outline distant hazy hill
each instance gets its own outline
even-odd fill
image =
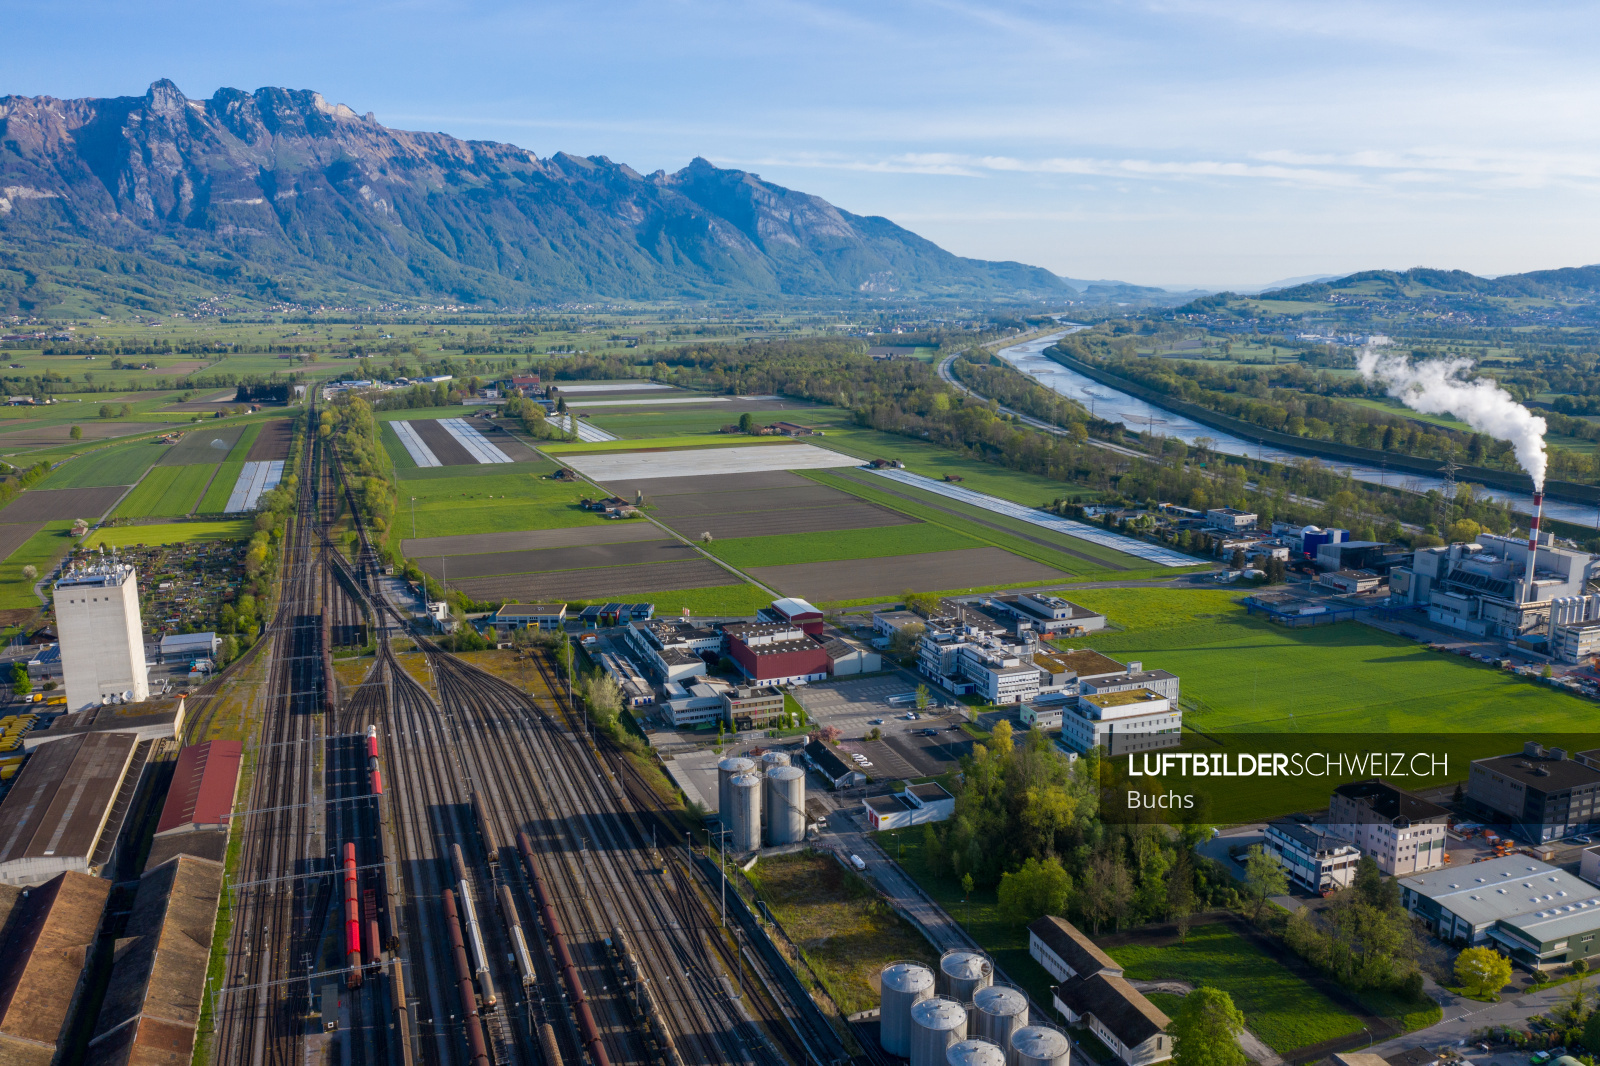
[[[1600,266],[1584,266],[1485,278],[1461,271],[1414,268],[1403,272],[1385,271],[1364,271],[1333,280],[1295,286],[1272,291],[1270,298],[1288,300],[1318,300],[1339,292],[1360,292],[1379,298],[1406,300],[1429,294],[1466,294],[1505,298],[1593,299],[1600,290]]]
[[[391,129],[308,91],[222,89],[209,100],[190,100],[164,79],[142,96],[79,100],[0,96],[0,311],[50,303],[49,284],[81,290],[93,300],[160,306],[225,289],[264,299],[399,299],[508,305],[594,299],[868,297],[992,300],[1070,298],[1074,289],[1041,267],[960,258],[883,218],[853,215],[820,199],[697,159],[678,172],[645,175],[602,157],[538,156],[511,145]]]

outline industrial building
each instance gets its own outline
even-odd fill
[[[617,684],[624,705],[633,708],[651,705],[655,702],[655,692],[653,688],[626,656],[605,651],[599,652],[596,657],[601,667]]]
[[[643,662],[663,682],[678,682],[707,674],[707,665],[701,653],[721,654],[723,635],[717,630],[683,621],[651,620],[631,622],[626,631],[628,642]]]
[[[1531,595],[1526,578],[1530,553],[1528,541],[1484,533],[1476,543],[1417,549],[1410,566],[1397,566],[1390,571],[1391,600],[1426,608],[1430,621],[1467,633],[1509,640],[1547,628],[1552,601],[1587,595],[1589,582],[1596,576],[1596,557],[1582,551],[1556,546],[1548,532],[1540,531],[1534,561]]]
[[[1444,865],[1449,813],[1444,807],[1423,799],[1382,780],[1371,779],[1338,786],[1333,792],[1327,821],[1330,828],[1339,836],[1351,841],[1365,854],[1373,858],[1383,873],[1392,876],[1403,876],[1426,872]]]
[[[850,638],[835,634],[818,637],[828,659],[828,675],[838,677],[877,672],[882,669],[881,654]]]
[[[771,615],[775,621],[782,621],[798,627],[807,635],[818,636],[824,631],[824,618],[822,612],[806,600],[790,597],[777,599],[762,614]]]
[[[146,864],[151,869],[180,853],[219,862],[224,859],[242,758],[242,744],[237,741],[213,740],[185,747],[179,753]]]
[[[200,633],[174,634],[163,637],[158,644],[158,655],[162,663],[192,659],[209,659],[214,658],[221,642],[215,631]]]
[[[86,961],[99,933],[102,916],[112,888],[110,881],[80,873],[59,873],[27,891],[0,883],[0,1061],[10,1066],[51,1066],[67,1036],[66,1028],[85,992]]]
[[[1548,624],[1548,651],[1553,658],[1566,663],[1580,664],[1600,653],[1600,594],[1592,593],[1586,595],[1554,598],[1551,602]]]
[[[727,655],[747,678],[760,685],[782,685],[824,680],[829,676],[830,658],[822,643],[805,630],[805,623],[787,622],[729,624],[723,627],[727,642]],[[815,623],[820,633],[820,615]]]
[[[1040,670],[1032,664],[1035,646],[1031,638],[1015,643],[1003,639],[1007,629],[972,611],[959,610],[955,615],[928,618],[918,648],[918,671],[956,695],[976,694],[995,704],[1020,704],[1036,699],[1040,690]]]
[[[140,745],[134,734],[116,732],[84,733],[42,746],[28,760],[0,805],[0,884],[29,885],[47,881],[64,872],[94,873],[108,861],[129,803],[116,804],[126,787],[129,801],[149,747]]]
[[[23,735],[23,748],[30,751],[57,740],[94,733],[116,732],[133,735],[139,741],[177,740],[181,735],[185,716],[185,700],[180,697],[136,703],[94,705],[85,710],[64,714],[58,717],[45,728],[31,731]]]
[[[853,766],[847,765],[839,756],[820,740],[813,739],[807,743],[803,751],[803,760],[829,782],[830,787],[835,790],[865,784],[867,779],[863,771]]]
[[[1337,570],[1320,574],[1317,580],[1318,584],[1343,594],[1362,594],[1377,591],[1384,581],[1380,575],[1370,570]]]
[[[885,642],[903,629],[910,626],[923,627],[925,622],[924,617],[910,610],[895,610],[897,611],[874,612],[871,617],[874,631],[879,634],[881,639]]]
[[[1323,544],[1319,547],[1314,558],[1316,568],[1324,572],[1367,570],[1380,575],[1388,575],[1394,568],[1403,566],[1411,561],[1412,553],[1407,549],[1392,543],[1373,541],[1343,541]]]
[[[1467,802],[1483,815],[1485,821],[1506,825],[1510,833],[1530,843],[1541,843],[1600,828],[1600,769],[1585,760],[1574,758],[1560,748],[1544,749],[1540,744],[1528,742],[1521,753],[1473,760],[1469,773],[1466,795]]]
[[[1226,507],[1222,508],[1211,508],[1206,511],[1206,526],[1228,532],[1240,533],[1255,529],[1259,520],[1257,514]]]
[[[1034,920],[1029,926],[1029,954],[1048,972],[1059,981],[1066,982],[1076,977],[1097,973],[1122,975],[1124,969],[1071,923],[1059,917],[1047,915]]]
[[[68,709],[79,710],[111,701],[143,702],[150,697],[136,574],[132,566],[119,563],[114,555],[68,571],[54,584],[54,599]]]
[[[1354,843],[1337,834],[1334,827],[1284,818],[1269,822],[1264,833],[1263,850],[1278,857],[1292,881],[1311,892],[1325,894],[1348,886],[1353,883],[1361,851]]]
[[[565,603],[554,604],[507,604],[500,607],[492,617],[491,624],[497,629],[504,631],[515,629],[536,629],[544,631],[563,631],[566,621],[567,607]]]
[[[182,855],[150,868],[141,877],[126,928],[120,937],[109,982],[89,1045],[89,1060],[107,1066],[186,1062],[192,1057],[206,982],[206,972],[223,882],[223,863]]]
[[[661,704],[667,717],[676,729],[697,728],[724,721],[726,716],[725,694],[733,687],[722,678],[699,677],[686,683],[670,681],[663,686],[664,699]]]
[[[1085,1025],[1126,1066],[1146,1066],[1172,1058],[1172,1040],[1165,1034],[1171,1020],[1119,974],[1099,972],[1074,977],[1051,990],[1054,1006],[1071,1024]]]
[[[1031,629],[1047,636],[1062,634],[1075,635],[1104,629],[1106,622],[1105,616],[1062,598],[1044,593],[1026,593],[992,597],[989,602],[997,608],[1007,612],[1015,618],[1017,627]]]
[[[888,830],[914,825],[947,820],[954,813],[954,797],[936,781],[908,786],[904,792],[884,796],[864,798],[863,805],[865,815],[874,830]]]
[[[1600,944],[1600,895],[1591,883],[1520,853],[1399,880],[1402,905],[1448,943],[1492,946],[1526,969],[1541,970],[1592,957]]]
[[[771,728],[779,722],[786,713],[784,695],[780,689],[774,687],[752,686],[734,686],[723,692],[721,698],[726,724],[734,731]]]

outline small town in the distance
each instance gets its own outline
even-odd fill
[[[0,670],[0,1064],[1012,1066],[1593,1066],[1600,1052],[1600,671],[1600,265],[1485,277],[1445,268],[1298,277],[1252,292],[1167,289],[954,255],[902,226],[697,158],[676,173],[393,128],[308,90],[266,89],[190,99],[167,79],[123,98],[0,97]]]

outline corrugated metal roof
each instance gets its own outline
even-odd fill
[[[158,834],[193,825],[221,825],[230,819],[242,755],[242,744],[238,741],[214,740],[186,747],[180,752],[157,829]]]
[[[134,734],[105,732],[75,735],[40,747],[30,758],[0,807],[0,871],[7,862],[26,858],[84,856],[92,854],[110,806],[116,796],[138,743]]]

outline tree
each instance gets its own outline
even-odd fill
[[[712,534],[709,532],[702,532],[700,539],[702,543],[711,543],[714,539]]]
[[[12,692],[17,695],[26,695],[31,692],[32,686],[25,664],[18,662],[13,664],[12,675]]]
[[[1492,949],[1485,947],[1470,947],[1459,953],[1454,965],[1455,976],[1469,995],[1498,997],[1498,992],[1511,981],[1512,969],[1509,959]]]
[[[24,579],[30,583],[35,582],[38,577],[38,572],[36,567],[32,564],[26,564],[21,569],[21,573]]]
[[[926,710],[930,701],[929,691],[926,684],[919,684],[915,692],[916,707],[920,711]]]
[[[1267,901],[1271,896],[1285,894],[1288,889],[1287,873],[1279,857],[1257,845],[1250,849],[1246,862],[1246,887],[1248,896],[1255,901],[1254,918],[1259,919]]]
[[[1246,562],[1245,552],[1241,549],[1235,549],[1230,560],[1230,568],[1237,570],[1244,569]]]
[[[748,411],[741,414],[738,424],[741,433],[747,434],[751,434],[755,427],[754,420],[752,414]]]
[[[890,638],[888,649],[891,655],[903,663],[909,664],[915,660],[921,639],[925,632],[925,626],[919,623],[900,626]]]
[[[1132,890],[1131,877],[1121,857],[1107,852],[1102,852],[1091,859],[1088,876],[1080,892],[1080,906],[1098,933],[1102,922],[1108,919],[1119,919],[1126,909]]]
[[[1173,1041],[1173,1061],[1176,1066],[1243,1066],[1245,1056],[1236,1039],[1244,1028],[1244,1017],[1226,992],[1202,985],[1186,996],[1167,1030]]]
[[[1047,914],[1060,914],[1064,912],[1071,893],[1073,884],[1071,876],[1053,855],[1041,861],[1031,857],[1027,859],[1020,871],[1003,873],[997,892],[999,906],[1003,913],[1019,924],[1029,922]]]
[[[1176,923],[1180,943],[1185,942],[1195,902],[1192,861],[1187,847],[1180,847],[1169,875],[1167,886],[1167,904],[1169,912]]]
[[[74,440],[81,440],[83,435],[81,426],[73,425],[70,430],[69,433],[70,438]]]
[[[1600,1047],[1600,1009],[1590,1013],[1584,1024],[1582,1032],[1582,1041],[1586,1049]]]
[[[1450,543],[1469,543],[1477,540],[1483,530],[1480,524],[1472,519],[1463,518],[1451,524],[1446,530],[1445,537]]]
[[[992,729],[990,742],[988,746],[995,754],[1003,758],[1010,755],[1014,748],[1013,727],[1009,721],[1003,720]]]

